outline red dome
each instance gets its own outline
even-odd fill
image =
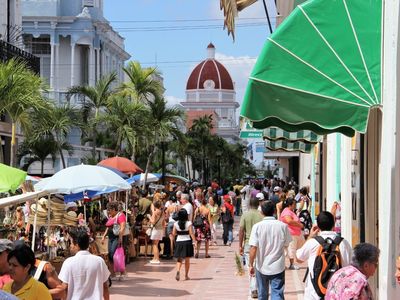
[[[234,90],[233,82],[228,72],[224,66],[213,58],[208,59],[203,61],[195,67],[191,74],[187,82],[186,90],[201,89],[219,89]],[[207,86],[205,88],[205,81]]]

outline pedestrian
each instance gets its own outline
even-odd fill
[[[2,289],[5,284],[10,282],[12,281],[9,270],[8,260],[8,256],[9,252],[13,250],[14,246],[13,242],[7,239],[0,239],[0,289]]]
[[[304,237],[306,240],[308,236],[312,227],[311,208],[311,200],[309,196],[308,195],[308,188],[306,187],[302,187],[299,192],[300,194],[300,198],[298,202],[298,205],[297,210],[300,222],[303,224],[303,231]]]
[[[201,245],[201,242],[204,241],[205,245],[205,258],[210,258],[209,251],[209,244],[211,240],[211,221],[212,223],[210,211],[207,207],[207,203],[206,199],[202,199],[201,206],[197,208],[194,214],[194,220],[201,220],[201,225],[194,228],[196,241],[196,251],[195,258],[198,258]]]
[[[170,204],[167,209],[166,212],[166,216],[168,219],[166,233],[169,238],[169,242],[170,244],[169,249],[169,254],[170,254],[168,258],[172,258],[174,249],[174,243],[175,241],[172,232],[173,230],[173,226],[176,221],[177,215],[179,208],[178,204],[175,197],[171,197],[170,200]]]
[[[294,211],[296,208],[296,201],[292,198],[287,198],[284,202],[283,206],[283,210],[280,216],[280,220],[288,225],[289,231],[292,237],[292,240],[289,245],[287,253],[290,261],[289,270],[297,270],[300,268],[294,264],[296,257],[296,250],[303,246],[304,238],[302,234],[303,224],[299,220],[299,218]]]
[[[214,197],[210,196],[208,200],[207,208],[210,210],[211,220],[211,234],[212,240],[214,245],[217,245],[217,242],[216,233],[218,221],[220,217],[220,212],[219,208],[214,199]]]
[[[62,288],[67,290],[67,300],[101,300],[99,299],[109,300],[108,280],[110,273],[103,259],[99,256],[93,255],[88,251],[89,245],[89,236],[86,230],[81,227],[76,228],[72,228],[68,234],[70,242],[70,251],[74,256],[67,258],[63,264],[60,272],[59,277],[62,282]]]
[[[247,181],[245,186],[240,190],[240,192],[242,196],[242,213],[246,212],[249,208],[249,205],[251,197],[251,186],[249,181]]]
[[[160,264],[160,262],[159,241],[163,239],[164,233],[165,222],[164,213],[162,209],[163,205],[161,200],[157,200],[152,204],[154,205],[154,209],[152,214],[149,218],[151,226],[152,227],[151,232],[150,239],[152,240],[153,250],[153,259],[149,262],[152,264]]]
[[[222,217],[223,229],[223,241],[224,245],[226,245],[231,246],[231,245],[233,241],[233,234],[234,212],[234,207],[231,202],[231,199],[229,195],[224,195],[223,197],[224,203],[223,203],[221,208],[222,212],[221,219]]]
[[[103,235],[101,241],[104,242],[106,236],[108,235],[108,255],[109,261],[111,265],[111,269],[113,272],[113,265],[114,255],[118,247],[123,247],[123,242],[126,231],[126,223],[127,223],[125,214],[123,212],[119,212],[119,205],[117,201],[112,201],[107,204],[108,220],[106,224],[106,230]],[[120,281],[125,275],[124,273],[120,273]],[[116,276],[112,273],[112,277]]]
[[[334,202],[331,209],[331,212],[335,219],[335,224],[334,231],[340,235],[341,235],[341,209],[340,200],[335,202]],[[340,197],[338,198],[340,199]]]
[[[396,262],[396,270],[395,277],[398,284],[400,285],[400,256],[398,256]]]
[[[181,195],[181,202],[182,208],[183,208],[187,211],[188,215],[188,219],[191,223],[193,219],[193,206],[189,201],[189,194],[185,194],[187,193]]]
[[[255,224],[252,229],[249,241],[250,248],[249,259],[249,272],[251,276],[256,276],[258,291],[258,300],[267,300],[269,296],[269,289],[271,285],[271,299],[275,300],[284,299],[285,273],[285,263],[284,248],[289,245],[291,238],[287,225],[279,221],[274,218],[275,210],[275,204],[271,201],[266,201],[261,205],[262,213],[264,217],[262,221]]]
[[[59,299],[64,299],[66,294],[65,292],[59,288],[61,282],[58,277],[58,275],[54,267],[50,262],[42,260],[36,259],[34,266],[30,271],[30,275],[36,280],[43,283],[48,289],[52,298],[56,300]],[[23,240],[19,240],[14,242],[14,248],[19,246],[24,245],[30,246]]]
[[[352,262],[351,264],[336,271],[330,280],[327,288],[327,292],[325,298],[327,300],[350,300],[354,299],[367,300],[373,300],[373,295],[368,282],[368,278],[374,275],[378,265],[380,249],[369,243],[362,243],[355,246],[353,250]]]
[[[173,236],[176,237],[176,244],[174,253],[174,257],[177,258],[176,270],[176,274],[175,278],[178,282],[180,279],[180,271],[182,266],[183,258],[185,261],[185,280],[189,280],[190,258],[193,257],[194,251],[193,247],[195,242],[195,237],[193,232],[192,223],[188,219],[188,214],[186,210],[182,208],[178,213],[178,221],[174,224],[173,231]]]
[[[283,211],[283,207],[284,201],[285,201],[287,197],[286,194],[282,193],[279,197],[279,201],[276,205],[276,209],[277,213],[276,211],[277,218],[279,221],[281,213]]]
[[[350,264],[351,260],[352,248],[348,241],[344,239],[343,240],[333,231],[334,225],[334,217],[329,211],[322,211],[317,218],[317,226],[313,227],[307,241],[296,253],[298,262],[308,261],[308,271],[305,289],[304,298],[311,300],[318,300],[322,298],[317,293],[314,287],[315,280],[317,276],[314,273],[315,266],[314,265],[318,251],[321,245],[318,239],[322,238],[322,239],[332,244],[338,237],[340,255],[339,268],[344,267]],[[329,278],[329,276],[324,284],[327,285]]]
[[[259,200],[255,198],[250,200],[250,210],[242,214],[240,221],[239,238],[239,251],[240,255],[244,256],[246,266],[248,269],[249,263],[249,258],[250,248],[249,241],[252,228],[256,223],[260,222],[263,218],[259,210],[258,211],[259,204]],[[250,281],[249,292],[251,297],[257,299],[258,295],[257,290],[257,286],[255,277],[249,276]]]
[[[261,205],[265,200],[265,196],[264,194],[260,192],[260,193],[257,194],[255,198],[259,204],[258,209],[259,212],[261,212]],[[250,202],[251,204],[251,200],[250,198]],[[254,199],[253,197],[252,199]]]
[[[273,195],[271,197],[271,201],[276,205],[279,201],[280,195],[282,190],[281,187],[277,186],[276,185],[273,189]]]
[[[20,299],[29,300],[50,300],[52,299],[49,291],[44,284],[34,279],[30,274],[31,269],[34,267],[35,261],[35,256],[32,250],[27,245],[23,244],[17,246],[8,253],[8,260],[12,281],[4,285],[3,289],[4,291],[12,294]]]

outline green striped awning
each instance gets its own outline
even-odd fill
[[[272,141],[281,140],[285,140],[289,142],[294,142],[298,141],[305,142],[313,144],[320,142],[322,140],[322,136],[318,135],[315,133],[309,130],[302,130],[294,132],[289,132],[277,127],[270,127],[263,130],[263,135],[264,139],[267,139]]]
[[[298,151],[305,153],[310,153],[314,148],[314,144],[307,143],[298,141],[296,142],[290,142],[286,140],[277,140],[275,141],[265,140],[265,144],[266,148],[272,151],[285,151],[289,152]]]

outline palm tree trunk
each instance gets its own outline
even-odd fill
[[[15,161],[16,145],[16,123],[14,122],[12,122],[12,134],[11,145],[10,162],[10,166],[15,167],[16,163]]]
[[[157,148],[155,145],[152,151],[148,157],[146,165],[145,175],[144,178],[144,182],[142,188],[144,190],[146,186],[147,182],[147,176],[149,172],[150,165],[152,161],[154,155],[155,155]]]
[[[96,144],[97,134],[96,129],[94,129],[92,135],[92,155],[93,161],[96,161]]]
[[[41,176],[43,179],[44,173],[44,160],[41,160]]]
[[[117,156],[118,156],[120,149],[121,140],[121,136],[119,133],[117,140],[116,146],[114,152],[115,152],[114,155]]]
[[[59,150],[59,151],[62,162],[63,169],[67,168],[66,167],[66,164],[64,154],[63,156],[63,151],[60,147]]]

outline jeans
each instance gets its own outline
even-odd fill
[[[245,267],[247,271],[249,268],[250,262],[249,258],[249,254],[251,246],[248,244],[247,243],[244,247],[244,257],[246,266]],[[257,284],[256,277],[250,276],[249,275],[250,287],[250,293],[253,291],[257,290]]]
[[[242,202],[240,197],[237,197],[236,202],[237,200],[235,208],[235,214],[236,216],[240,216],[241,214],[241,202]]]
[[[113,261],[113,257],[116,250],[118,246],[118,237],[116,238],[110,238],[109,236],[108,245],[108,253],[109,259],[112,263]]]
[[[225,245],[228,241],[231,242],[233,241],[233,231],[232,233],[233,228],[233,224],[232,222],[230,223],[223,223],[223,241]]]
[[[284,271],[281,273],[273,275],[265,275],[256,270],[256,277],[258,289],[258,300],[268,300],[269,294],[269,284],[271,287],[271,300],[284,300],[285,273]]]

